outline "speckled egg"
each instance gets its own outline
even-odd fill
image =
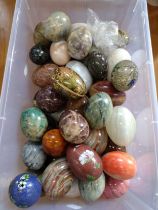
[[[48,125],[48,122],[46,117],[43,112],[39,109],[35,107],[32,107],[27,109],[22,112],[20,122],[22,131],[24,135],[28,138],[33,141],[40,141],[40,139],[38,138],[42,137],[42,136],[46,130]]]
[[[44,45],[40,43],[38,44],[37,44],[33,47],[31,49],[29,53],[29,56],[32,62],[38,65],[43,65],[49,62],[50,62],[50,58],[49,47],[51,46]]]
[[[106,153],[114,151],[119,151],[126,152],[126,147],[117,145],[109,138],[107,146],[105,152]]]
[[[42,145],[41,144],[29,141],[29,142],[26,143],[23,148],[22,155],[23,161],[26,166],[30,169],[33,170],[37,170],[41,169],[44,165],[45,161],[46,161],[47,157],[42,148]]]
[[[52,129],[48,131],[44,134],[42,141],[42,145],[44,150],[47,154],[52,156],[55,157],[60,157],[64,155],[66,148],[67,143],[66,142],[62,136],[61,135],[59,129]]]
[[[108,69],[107,62],[107,58],[103,55],[105,54],[103,54],[97,50],[93,50],[93,51],[89,53],[89,54],[86,58],[84,62],[86,65],[94,80],[103,80],[107,78],[107,73]]]
[[[89,126],[86,120],[81,114],[77,112],[72,110],[67,110],[69,111],[65,111],[61,116],[59,123],[59,127],[61,134],[64,138],[67,141],[73,144],[80,144],[82,143],[88,138],[89,134]]]
[[[44,30],[43,23],[41,22],[37,24],[35,28],[33,36],[35,44],[41,43],[42,44],[46,45],[50,43],[50,41],[44,37]]]
[[[89,92],[91,96],[95,94],[100,92],[104,92],[108,94],[111,98],[112,100],[113,106],[119,106],[123,104],[125,102],[126,98],[126,94],[125,92],[121,92],[117,90],[113,87],[112,83],[108,81],[100,81],[92,85],[89,91]]]
[[[107,132],[111,140],[116,144],[120,146],[127,146],[133,141],[136,131],[136,121],[133,115],[127,108],[122,106],[117,106],[119,107],[114,107],[112,114],[106,124],[106,126]]]
[[[90,32],[87,28],[87,27],[82,26],[75,29],[75,30],[70,33],[68,40],[68,50],[71,57],[75,59],[80,60],[86,57],[90,51],[92,46],[92,36]]]
[[[68,15],[61,11],[55,11],[57,12],[53,12],[47,19],[42,22],[43,23],[44,37],[49,40],[54,42],[63,40],[67,39],[68,36],[70,32],[71,28],[71,23],[70,19]]]
[[[100,177],[103,171],[102,164],[102,162],[98,154],[92,149],[89,146],[81,144],[82,145],[73,146],[69,146],[67,150],[66,157],[71,170],[76,177],[81,180],[88,181],[93,181]]]
[[[56,64],[60,66],[64,66],[65,65],[69,62],[70,58],[68,51],[68,49],[67,42],[65,41],[62,41],[53,43],[52,44],[50,48],[50,54],[52,61]]]
[[[119,62],[114,68],[111,75],[111,80],[113,85],[117,90],[122,91],[126,91],[130,89],[134,86],[138,79],[138,69],[135,63],[131,61],[127,60],[126,60]]]
[[[62,92],[62,94],[68,97],[72,98],[76,98],[83,97],[86,93],[86,86],[84,82],[80,76],[77,73],[70,69],[66,67],[61,67],[57,69],[52,73],[51,77],[53,81],[53,87],[58,91]]]
[[[28,173],[24,173],[15,177],[11,183],[9,187],[9,195],[10,199],[17,207],[22,208],[26,208],[30,207],[36,203],[39,199],[42,193],[42,186],[39,180],[35,175]]]
[[[128,191],[129,187],[129,181],[127,180],[123,180],[125,181],[121,180],[113,179],[112,177],[108,177],[104,191],[102,197],[106,199],[113,199],[118,198],[122,196]]]
[[[132,156],[125,152],[115,151],[105,154],[102,158],[103,166],[103,168],[104,172],[113,178],[120,180],[127,180],[132,178],[136,175],[137,169],[136,160]]]
[[[46,112],[56,112],[62,109],[66,103],[66,99],[59,93],[54,90],[51,86],[48,86],[41,89],[35,94],[34,101],[35,105],[39,107],[42,110]]]
[[[49,85],[52,85],[51,73],[52,74],[54,70],[58,69],[58,66],[54,64],[48,64],[38,67],[36,70],[35,69],[32,75],[32,80],[34,84],[42,88],[43,87],[45,87]]]
[[[92,84],[92,77],[87,68],[84,64],[78,61],[72,60],[74,61],[70,61],[69,64],[68,62],[66,66],[76,72],[76,73],[83,79],[84,83],[85,81],[87,92]]]
[[[104,128],[100,129],[95,129],[91,130],[90,134],[86,141],[83,143],[89,146],[94,150],[100,155],[104,152],[107,146],[108,142],[108,135],[106,129],[107,128]]]
[[[101,196],[105,188],[106,184],[105,180],[105,176],[103,172],[102,174],[97,180],[93,181],[83,181],[79,180],[79,188],[81,196],[84,200],[89,202],[98,200]]]
[[[90,97],[89,102],[85,109],[85,116],[91,127],[91,128],[100,129],[106,126],[106,123],[110,116],[111,116],[113,109],[113,107],[111,99],[109,95],[105,93],[98,93]]]
[[[48,166],[43,173],[42,178],[43,189],[47,197],[52,200],[61,198],[62,197],[69,191],[72,185],[74,178],[70,171],[66,160],[64,159],[66,158],[61,158],[59,159],[54,161],[49,165]]]

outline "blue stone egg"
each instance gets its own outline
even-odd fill
[[[30,169],[34,170],[38,170],[42,168],[43,167],[45,162],[47,158],[47,156],[44,152],[42,148],[42,145],[39,143],[37,143],[29,141],[29,142],[26,143],[23,148],[22,155],[24,164]]]
[[[37,176],[34,175],[29,173],[22,173],[14,178],[9,187],[9,192],[10,200],[18,207],[23,208],[27,208],[31,206],[37,202],[40,197],[42,193],[42,187],[41,183],[37,177]]]

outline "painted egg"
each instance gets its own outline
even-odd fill
[[[62,156],[65,152],[66,146],[66,142],[61,135],[59,129],[54,129],[47,131],[44,135],[42,141],[43,148],[45,152],[49,155],[53,156],[54,157],[58,157]]]
[[[82,143],[88,138],[89,134],[89,126],[85,118],[79,113],[72,110],[67,110],[69,111],[66,111],[62,114],[59,122],[59,126],[61,134],[64,138],[67,141],[73,144],[80,144]]]
[[[74,177],[73,176],[70,171],[68,167],[67,160],[66,162],[65,158],[60,158],[60,159],[53,161],[45,170],[42,176],[42,179],[43,189],[47,197],[51,199],[52,200],[57,199],[64,196],[70,189],[72,185]]]
[[[46,20],[42,22],[43,25],[44,37],[49,40],[54,42],[63,40],[67,39],[68,36],[70,32],[71,28],[71,23],[70,19],[68,15],[61,11],[56,11],[58,12],[53,12]]]
[[[90,51],[92,46],[92,36],[90,32],[87,28],[87,27],[82,26],[75,29],[75,30],[70,33],[68,40],[68,50],[71,57],[75,59],[80,60],[86,57]]]
[[[48,46],[44,45],[43,45],[39,43],[40,44],[37,44],[33,47],[32,47],[30,51],[29,56],[32,62],[38,65],[42,65],[48,63],[50,60],[49,45]]]
[[[104,128],[100,129],[95,129],[91,130],[90,134],[88,138],[88,139],[83,143],[89,146],[94,150],[100,155],[104,152],[107,146],[108,142],[108,135],[106,129],[107,128]]]
[[[133,115],[128,109],[124,107],[118,106],[119,107],[114,107],[113,111],[109,119],[106,124],[107,132],[111,140],[116,144],[120,146],[127,146],[133,141],[136,131],[136,121]]]
[[[81,180],[88,181],[93,181],[100,177],[103,171],[102,164],[102,162],[98,154],[88,146],[86,145],[84,145],[80,144],[82,145],[73,146],[69,146],[66,154],[67,160],[71,170],[76,177]]]
[[[106,153],[114,151],[119,151],[126,152],[126,147],[117,145],[110,139],[109,138],[108,142],[105,152]]]
[[[65,196],[65,197],[70,198],[75,198],[80,197],[80,194],[78,184],[78,179],[75,179],[75,177],[72,185],[71,188]]]
[[[104,172],[113,178],[120,180],[127,180],[133,178],[136,174],[137,168],[136,161],[132,156],[125,152],[115,151],[105,154],[102,158],[103,166],[103,168]]]
[[[79,188],[81,196],[83,199],[89,202],[98,200],[100,198],[104,191],[106,183],[105,182],[105,176],[103,172],[102,174],[97,180],[93,181],[83,181],[79,180]]]
[[[39,67],[33,72],[32,76],[32,80],[34,84],[42,88],[43,87],[45,87],[49,85],[52,85],[52,81],[51,76],[52,72],[56,69],[58,69],[58,66],[54,64],[48,64],[44,65],[40,67]]]
[[[111,116],[113,109],[113,107],[111,99],[109,95],[105,93],[98,93],[90,97],[89,102],[85,109],[85,116],[91,127],[96,129],[100,129],[106,126],[106,123],[110,116]]]
[[[97,93],[102,92],[107,93],[111,98],[113,105],[113,106],[117,106],[121,105],[125,102],[126,98],[126,94],[125,92],[121,92],[117,90],[113,87],[112,83],[108,81],[100,81],[92,85],[89,91],[89,92],[91,96]]]
[[[107,78],[107,73],[108,69],[107,62],[107,58],[100,52],[96,50],[95,50],[91,52],[90,52],[86,59],[84,60],[86,61],[84,61],[89,71],[94,79],[95,80],[103,80]]]
[[[44,37],[44,30],[43,23],[41,22],[37,24],[35,28],[33,36],[34,40],[35,45],[36,44],[40,43],[46,45],[50,43],[50,41]]]
[[[27,208],[35,204],[39,199],[42,193],[42,186],[39,180],[35,175],[28,173],[24,173],[15,177],[13,181],[11,183],[9,187],[9,195],[10,199],[17,207],[22,208]]]
[[[26,143],[23,148],[22,155],[23,161],[26,166],[30,169],[33,170],[37,170],[41,169],[44,165],[44,164],[46,161],[47,157],[42,148],[42,145],[41,144],[29,141],[29,142]]]
[[[78,61],[74,61],[76,60],[72,61],[69,61],[71,62],[67,63],[66,67],[70,68],[71,69],[77,73],[77,74],[83,79],[84,83],[85,81],[87,92],[92,84],[92,77],[87,68],[85,65]]]
[[[48,122],[46,117],[43,112],[39,109],[35,107],[32,107],[27,109],[22,112],[20,122],[22,131],[25,136],[31,140],[35,141],[39,141],[39,138],[42,137],[42,136],[46,130],[48,125]]]
[[[118,198],[124,195],[128,190],[129,186],[129,181],[127,180],[123,180],[125,181],[121,180],[113,179],[112,177],[108,177],[105,188],[103,194],[103,196],[102,197],[106,199],[113,199]]]
[[[108,60],[108,81],[111,81],[111,75],[114,68],[119,62],[125,60],[130,60],[131,62],[131,56],[128,51],[122,48],[119,48],[113,51],[112,52],[108,57],[107,62]]]
[[[64,66],[65,65],[69,62],[70,58],[69,53],[68,55],[68,51],[67,42],[65,41],[59,41],[61,42],[52,43],[51,47],[50,48],[50,54],[52,61],[56,64],[60,66]]]
[[[134,86],[138,79],[138,69],[135,63],[131,61],[125,60],[117,64],[114,68],[111,75],[111,80],[113,85],[117,90],[122,91],[126,91],[130,89]]]
[[[80,76],[77,73],[70,69],[66,67],[61,67],[57,69],[52,73],[51,77],[53,81],[53,86],[57,91],[61,91],[64,95],[72,98],[76,98],[83,97],[86,93],[86,86],[84,82]]]
[[[46,112],[56,112],[60,110],[61,110],[66,103],[66,101],[64,97],[59,93],[54,90],[51,86],[46,86],[48,87],[45,87],[39,90],[36,94],[34,98],[34,102],[38,108],[39,107],[42,110]]]

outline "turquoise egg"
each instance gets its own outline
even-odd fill
[[[32,107],[27,109],[22,112],[20,122],[22,131],[24,135],[28,138],[33,141],[39,141],[39,138],[42,137],[47,128],[48,124],[47,118],[46,117],[43,112],[39,109],[35,107]]]
[[[85,109],[84,113],[87,120],[88,121],[91,128],[100,129],[106,126],[106,123],[110,116],[111,116],[113,109],[112,101],[109,95],[105,93],[101,92],[96,94],[91,97],[90,96],[89,102]]]
[[[94,201],[95,201],[100,198],[103,193],[103,192],[105,188],[106,180],[105,181],[105,176],[102,172],[102,174],[97,180],[93,181],[83,181],[79,180],[79,189],[81,197],[85,200],[89,202]]]

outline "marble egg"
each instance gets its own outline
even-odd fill
[[[37,170],[41,169],[44,165],[46,161],[47,157],[42,148],[42,145],[38,143],[29,141],[29,142],[26,143],[23,148],[22,155],[23,160],[24,164],[30,169],[33,170]]]
[[[85,109],[85,116],[91,127],[91,128],[100,129],[106,126],[106,123],[109,118],[111,115],[113,111],[113,107],[111,99],[109,95],[105,93],[98,93],[90,97],[89,102]]]
[[[89,126],[85,118],[79,113],[75,111],[71,110],[64,111],[60,118],[59,124],[59,128],[62,136],[63,136],[65,140],[73,144],[80,144],[82,143],[88,138],[89,134]]]
[[[64,155],[66,148],[67,143],[66,142],[62,136],[61,135],[59,129],[52,129],[48,131],[44,134],[44,135],[42,139],[42,145],[44,150],[47,154],[52,156],[55,157],[60,157]]]
[[[93,181],[85,181],[79,180],[79,188],[81,196],[85,201],[92,202],[93,200],[93,202],[99,199],[103,193],[106,185],[105,176],[103,172],[102,174],[97,180]]]
[[[71,170],[76,177],[81,180],[88,181],[93,181],[99,178],[101,175],[103,171],[101,158],[100,158],[98,154],[88,146],[86,145],[80,144],[82,145],[72,146],[72,145],[68,147],[66,154],[66,157]]]
[[[48,86],[41,89],[35,94],[34,101],[35,105],[45,112],[50,112],[48,113],[56,112],[62,109],[66,103],[66,99],[59,93],[54,90],[51,86]]]
[[[34,70],[33,74],[32,75],[32,80],[34,84],[42,88],[52,84],[51,74],[57,69],[58,69],[58,66],[54,64],[48,64],[41,66]]]
[[[88,69],[95,81],[96,80],[103,80],[107,78],[108,67],[107,64],[107,58],[104,56],[105,55],[97,50],[93,50],[93,51],[89,53],[89,55],[85,58],[84,62]]]
[[[104,191],[102,197],[106,199],[113,199],[118,198],[122,196],[128,191],[129,187],[129,181],[127,180],[121,180],[113,179],[112,177],[108,177]]]
[[[65,196],[65,197],[70,198],[75,198],[80,197],[80,194],[78,184],[78,179],[74,178],[73,184],[72,184],[71,188]]]
[[[95,129],[91,130],[90,134],[86,141],[83,143],[89,146],[94,150],[100,155],[104,152],[107,146],[108,142],[108,135],[106,129],[107,128],[104,128],[100,129]]]
[[[60,66],[64,66],[65,65],[69,62],[70,58],[68,51],[68,49],[67,42],[65,41],[62,41],[53,43],[52,44],[50,48],[50,54],[52,61],[56,64]]]
[[[62,94],[68,97],[73,98],[78,98],[83,97],[86,93],[86,86],[84,82],[80,76],[77,73],[70,69],[66,67],[61,67],[57,69],[51,74],[51,77],[53,81],[53,86],[55,90],[62,92]]]
[[[103,168],[103,169],[105,173],[113,178],[120,180],[127,180],[133,178],[136,174],[137,170],[137,166],[136,161],[132,156],[125,152],[115,151],[105,154],[102,158]]]
[[[43,26],[43,33],[45,38],[53,42],[61,41],[62,40],[66,40],[70,32],[71,28],[71,21],[68,15],[61,11],[56,11],[58,12],[53,12],[47,19],[42,22]]]
[[[130,60],[131,62],[131,56],[128,51],[122,48],[119,48],[113,51],[112,52],[108,57],[107,59],[108,65],[108,78],[107,76],[108,81],[111,81],[111,75],[114,68],[119,62],[125,60]]]
[[[133,141],[136,131],[136,121],[133,115],[127,108],[122,106],[117,106],[119,107],[114,107],[112,114],[108,120],[106,124],[106,126],[107,132],[111,140],[116,144],[120,146],[127,146]]]
[[[22,208],[26,208],[30,207],[36,203],[39,199],[42,193],[42,186],[39,180],[35,175],[28,173],[24,173],[15,177],[10,184],[9,189],[9,195],[10,199],[17,207]]]
[[[50,43],[50,41],[44,37],[44,30],[43,23],[41,22],[37,24],[34,31],[33,35],[34,43],[37,44],[42,43],[40,44],[46,45]]]
[[[126,152],[126,147],[117,145],[109,138],[107,146],[105,151],[104,152],[106,153],[114,151],[119,151]]]
[[[113,87],[112,83],[108,81],[100,81],[98,82],[93,84],[91,87],[89,91],[90,95],[91,96],[97,93],[102,92],[106,93],[110,96],[112,100],[113,106],[118,106],[123,104],[126,100],[126,94],[125,92],[121,92],[117,90]]]
[[[92,77],[87,68],[84,64],[78,61],[72,60],[74,61],[69,61],[71,62],[67,63],[66,67],[70,68],[71,69],[77,73],[83,80],[85,82],[87,91],[88,91],[93,82]]]
[[[82,26],[80,27],[79,27],[70,33],[68,40],[68,50],[71,57],[78,60],[81,60],[87,56],[91,49],[92,45],[92,37],[91,33],[87,28],[87,27]]]
[[[43,173],[42,178],[43,189],[47,197],[52,200],[58,199],[64,196],[71,188],[74,178],[69,169],[67,162],[65,158],[61,158],[54,161],[50,164],[47,167]]]
[[[131,61],[127,60],[125,60],[120,62],[119,62],[114,68],[111,75],[111,81],[114,87],[119,91],[126,91],[130,89],[134,86],[138,79],[138,69],[135,63]]]
[[[47,128],[48,124],[47,118],[46,117],[43,112],[39,109],[35,107],[31,107],[31,108],[26,109],[22,112],[20,122],[21,128],[24,135],[28,138],[33,141],[40,141],[40,139],[38,138],[42,137]]]
[[[48,45],[44,45],[40,43],[32,47],[29,53],[30,60],[34,63],[38,65],[43,65],[49,62],[50,62],[50,56],[49,49],[49,45],[47,46]]]

